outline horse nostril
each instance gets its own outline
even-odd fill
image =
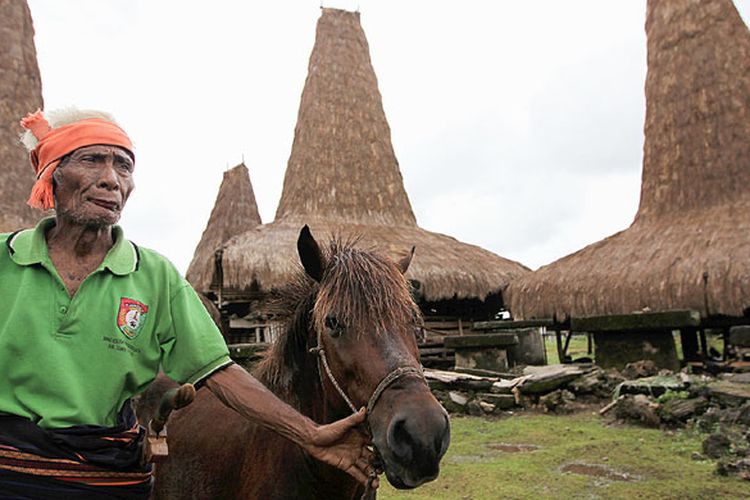
[[[449,419],[446,413],[443,420],[445,426],[442,432],[441,432],[436,436],[435,445],[435,450],[438,458],[440,458],[444,455],[448,448],[450,441],[450,426]]]
[[[400,419],[396,419],[391,423],[387,437],[388,446],[399,460],[403,462],[407,462],[411,460],[412,456],[413,443],[410,434],[406,428],[406,420],[402,418]]]

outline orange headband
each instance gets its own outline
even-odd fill
[[[92,118],[82,120],[52,129],[40,110],[21,119],[21,126],[29,130],[39,141],[34,150],[30,152],[30,160],[36,173],[37,177],[27,204],[35,208],[46,210],[54,207],[52,175],[64,156],[82,147],[94,145],[112,145],[124,148],[132,155],[133,147],[131,142],[126,133],[117,125],[104,119]]]

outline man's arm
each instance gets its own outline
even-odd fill
[[[232,365],[215,373],[206,380],[205,384],[219,400],[245,417],[293,441],[315,458],[347,472],[360,482],[366,485],[372,470],[371,464],[373,456],[371,450],[367,448],[369,437],[357,427],[365,421],[365,412],[364,408],[357,413],[329,425],[319,425],[279,399],[256,379],[242,368],[236,365]],[[371,486],[377,487],[377,478]]]

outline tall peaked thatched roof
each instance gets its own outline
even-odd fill
[[[421,291],[426,300],[474,298],[484,299],[490,294],[499,292],[514,278],[529,271],[524,266],[472,245],[467,245],[447,236],[423,230],[417,226],[394,153],[375,75],[370,61],[368,45],[359,21],[359,14],[333,9],[323,9],[318,24],[315,44],[311,57],[281,199],[274,222],[254,228],[230,240],[224,247],[222,265],[224,290],[267,291],[283,284],[288,280],[297,263],[296,240],[302,226],[308,223],[317,238],[361,236],[361,246],[376,246],[397,258],[416,246],[417,250],[407,275],[421,284]],[[198,283],[199,290],[209,285],[210,278]]]
[[[647,9],[648,63],[644,157],[640,208],[630,228],[557,261],[512,284],[508,292],[512,311],[518,318],[580,316],[628,313],[640,309],[663,310],[688,308],[701,311],[704,316],[750,314],[750,140],[750,33],[730,0],[649,0]]]
[[[308,74],[302,95],[294,141],[285,176],[283,193],[276,214],[276,220],[305,220],[310,216],[345,222],[364,221],[389,225],[417,225],[404,185],[391,142],[390,132],[369,54],[369,47],[359,20],[359,14],[333,9],[324,9],[317,26],[316,41],[309,61]]]
[[[233,237],[247,230],[260,225],[261,221],[247,167],[243,163],[225,172],[213,210],[186,274],[186,278],[195,286],[201,283],[209,284],[213,274],[214,258],[215,251]]]
[[[35,224],[40,215],[25,204],[35,178],[26,153],[18,139],[22,131],[18,121],[28,113],[42,107],[41,82],[33,39],[34,31],[30,12],[26,0],[0,0],[0,46],[2,50],[0,54],[0,232],[7,232]]]

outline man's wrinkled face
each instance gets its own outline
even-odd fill
[[[115,224],[119,219],[123,208],[134,187],[133,174],[134,162],[127,150],[116,146],[94,145],[77,149],[58,167],[53,175],[55,182],[55,206],[57,217],[66,217],[79,224],[91,226],[107,226]]]

